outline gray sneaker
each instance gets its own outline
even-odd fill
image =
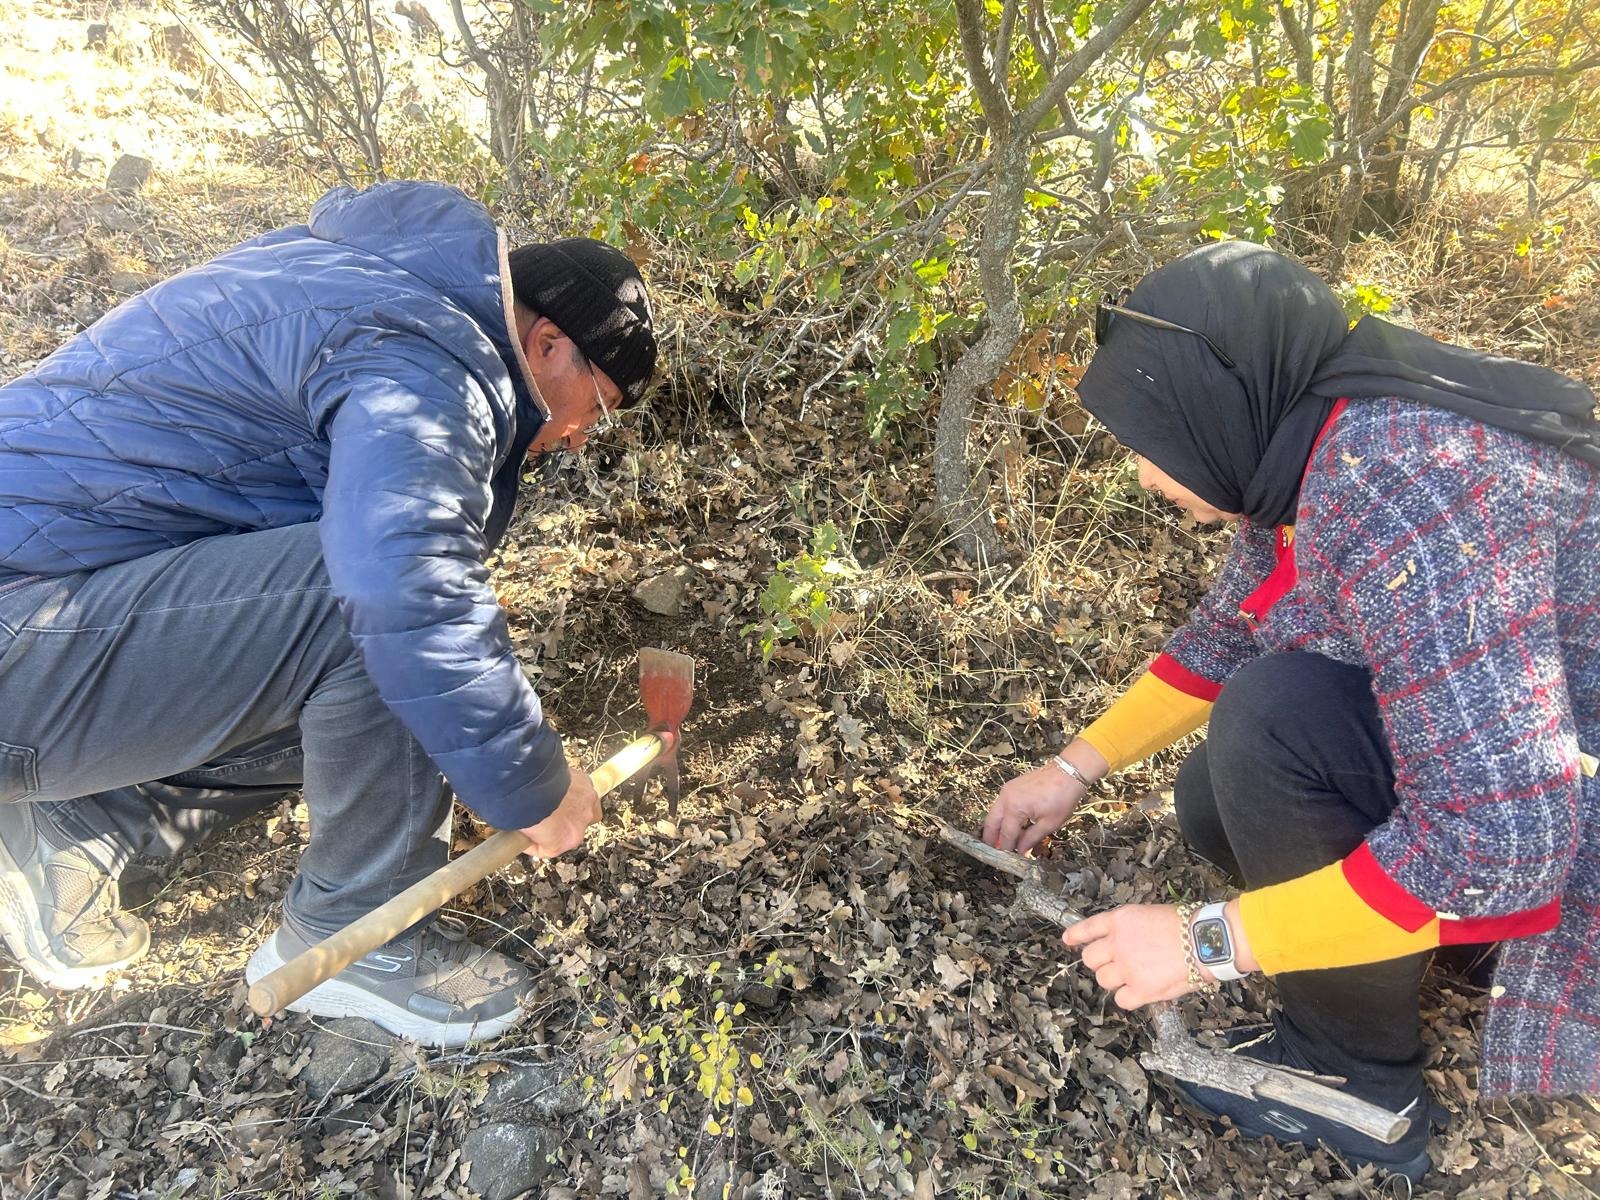
[[[364,1017],[392,1033],[432,1046],[451,1047],[498,1036],[526,1016],[519,999],[532,982],[528,970],[513,960],[468,940],[460,923],[443,918],[373,951],[286,1007],[292,1011],[327,1017]],[[252,984],[314,944],[284,924],[255,951],[246,967],[246,980]]]
[[[135,962],[148,951],[151,936],[144,920],[120,910],[117,880],[57,830],[37,805],[26,803],[0,804],[0,934],[23,967],[40,982],[59,989],[75,989],[100,981],[107,973]]]

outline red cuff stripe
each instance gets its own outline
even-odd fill
[[[1533,935],[1553,929],[1560,921],[1562,909],[1559,898],[1537,908],[1503,916],[1441,920],[1439,926],[1441,945],[1470,944],[1496,941]]]
[[[1414,932],[1438,914],[1407,891],[1385,873],[1364,842],[1359,848],[1341,862],[1342,870],[1349,885],[1369,907],[1409,932]],[[1528,936],[1549,931],[1560,922],[1562,901],[1558,898],[1538,907],[1507,915],[1467,918],[1439,918],[1439,933],[1441,945],[1483,943]]]
[[[1387,875],[1367,845],[1364,843],[1342,861],[1341,866],[1346,880],[1359,897],[1372,909],[1409,932],[1416,932],[1436,916],[1436,912],[1414,896]]]
[[[1214,702],[1221,693],[1223,685],[1207,679],[1187,669],[1166,653],[1161,653],[1152,663],[1149,670],[1152,675],[1179,691],[1207,702]]]

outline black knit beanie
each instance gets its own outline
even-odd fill
[[[512,292],[519,303],[554,322],[594,364],[601,368],[622,389],[624,406],[639,401],[656,366],[657,348],[645,284],[632,262],[619,251],[599,241],[585,238],[571,238],[549,243],[533,243],[509,252]]]

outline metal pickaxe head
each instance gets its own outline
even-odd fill
[[[680,790],[678,763],[679,729],[692,704],[694,687],[694,659],[687,655],[655,648],[643,648],[639,653],[641,700],[650,730],[661,738],[663,745],[656,762],[668,800],[669,815],[676,819]]]

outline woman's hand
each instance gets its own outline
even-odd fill
[[[984,843],[1009,852],[1028,854],[1047,836],[1063,825],[1086,794],[1086,788],[1053,763],[1048,762],[1009,781],[1002,787],[985,820],[983,834]],[[1107,762],[1092,745],[1080,738],[1072,741],[1062,754],[1092,783],[1103,778],[1109,768]]]
[[[1085,788],[1052,764],[1047,763],[1012,779],[1003,786],[988,813],[983,827],[983,841],[999,849],[1025,854],[1030,853],[1044,838],[1064,824],[1085,794]]]
[[[1176,999],[1192,991],[1182,941],[1178,911],[1173,905],[1127,905],[1081,920],[1064,931],[1063,942],[1069,947],[1081,947],[1083,964],[1094,972],[1097,982],[1110,993],[1118,1007],[1130,1010],[1155,1002]],[[1202,978],[1212,982],[1210,974],[1201,967]]]
[[[1097,982],[1112,993],[1117,1006],[1132,1010],[1152,1002],[1176,999],[1196,989],[1190,983],[1183,939],[1189,932],[1181,929],[1175,905],[1127,905],[1087,918],[1069,927],[1063,934],[1064,945],[1082,948],[1082,963],[1094,971]],[[1228,902],[1224,909],[1234,955],[1233,968],[1247,974],[1260,970],[1243,927],[1237,898]],[[1216,977],[1203,965],[1197,963],[1200,979],[1214,985]]]
[[[570,772],[570,786],[556,809],[540,823],[522,830],[531,843],[524,853],[536,859],[553,858],[581,844],[588,826],[601,820],[602,813],[595,787],[589,775],[574,767]]]

